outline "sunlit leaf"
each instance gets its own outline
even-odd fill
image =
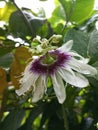
[[[5,8],[0,8],[0,20],[5,21],[9,22],[8,21],[10,16],[12,12],[13,12],[17,9],[16,8],[13,4],[12,2],[7,2],[4,7]]]
[[[75,2],[74,7],[72,14],[70,18],[70,21],[73,22],[80,23],[84,21],[90,17],[92,15],[94,6],[94,0],[76,0],[76,4]]]
[[[59,0],[59,1],[61,4],[63,8],[64,9],[66,22],[68,22],[69,21],[74,9],[74,7],[75,1],[71,0]]]
[[[58,4],[58,5],[54,10],[52,14],[52,17],[48,20],[50,21],[53,28],[57,31],[59,27],[59,23],[60,24],[64,25],[66,17],[65,19],[65,16],[64,11],[60,4]],[[61,29],[57,32],[60,33]],[[59,12],[59,13],[58,14],[58,12]]]

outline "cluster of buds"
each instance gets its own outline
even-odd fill
[[[55,34],[48,39],[44,38],[42,40],[40,36],[36,36],[33,40],[33,43],[37,43],[38,44],[34,47],[33,45],[32,48],[32,52],[35,54],[40,54],[44,53],[44,55],[47,51],[52,50],[57,48],[58,44],[61,40],[62,39],[62,35],[55,35]]]

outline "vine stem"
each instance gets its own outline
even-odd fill
[[[35,35],[35,33],[32,28],[31,24],[27,17],[17,5],[15,2],[15,0],[13,0],[13,3],[18,10],[18,12],[19,10],[22,16],[23,16],[24,20],[27,25],[29,30],[30,30],[31,34],[32,34],[32,37],[31,40],[34,36],[33,35]]]
[[[60,106],[62,106],[62,111],[64,122],[64,126],[65,130],[69,130],[69,126],[67,116],[65,109],[65,107],[64,103]]]

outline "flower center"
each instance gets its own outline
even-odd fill
[[[64,66],[64,68],[69,60],[70,60],[71,56],[69,54],[61,52],[57,50],[54,51],[48,52],[47,51],[46,55],[43,56],[35,60],[33,61],[35,62],[32,62],[30,70],[32,72],[40,74],[47,74],[51,75],[52,74],[59,68]]]
[[[41,63],[48,66],[49,65],[50,65],[55,62],[56,58],[57,57],[53,57],[48,51],[41,61]]]

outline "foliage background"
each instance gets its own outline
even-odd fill
[[[23,97],[19,98],[15,93],[15,89],[19,88],[19,81],[21,73],[24,71],[28,59],[32,57],[32,53],[28,51],[28,49],[34,47],[35,44],[32,39],[37,35],[41,36],[43,39],[44,37],[48,38],[54,34],[62,34],[63,38],[59,45],[60,46],[65,42],[71,39],[75,40],[74,41],[73,50],[77,51],[81,55],[85,57],[90,59],[89,64],[97,68],[98,71],[98,31],[96,25],[98,18],[98,11],[94,9],[94,0],[54,0],[55,4],[55,8],[50,18],[46,18],[45,12],[43,9],[36,13],[32,10],[25,8],[20,9],[17,5],[14,0],[0,0],[6,3],[4,7],[0,9],[0,23],[4,22],[0,29],[0,129],[3,130],[65,130],[64,125],[63,114],[61,106],[54,95],[51,82],[49,85],[48,92],[48,98],[47,96],[41,101],[35,104],[32,104],[29,99],[29,97]],[[64,105],[65,107],[64,112],[66,113],[68,126],[69,126],[69,130],[98,130],[98,105],[97,101],[98,97],[98,74],[94,77],[87,77],[90,83],[88,87],[81,89],[67,86],[67,98]],[[43,2],[46,0],[39,0]]]

